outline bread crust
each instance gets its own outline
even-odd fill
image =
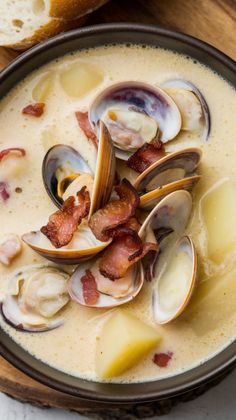
[[[51,17],[62,18],[67,20],[71,20],[82,16],[93,11],[101,6],[109,0],[51,0],[51,5],[49,13]]]
[[[68,31],[68,30],[77,28],[85,24],[87,20],[87,16],[84,16],[77,19],[72,20],[68,21],[63,19],[51,18],[51,20],[40,28],[36,30],[32,36],[23,39],[14,44],[4,44],[5,47],[20,51],[23,51],[42,41],[55,35],[62,32]]]

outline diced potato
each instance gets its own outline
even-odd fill
[[[99,377],[106,379],[119,375],[139,362],[139,360],[154,348],[160,342],[160,335],[154,328],[144,323],[135,317],[120,310],[113,313],[104,326],[97,344],[96,361],[96,366]]]
[[[231,271],[224,275],[213,276],[213,277],[201,283],[198,287],[195,294],[186,311],[184,317],[193,329],[197,335],[203,335],[210,331],[212,331],[231,317],[236,311],[236,268],[233,268]]]
[[[205,226],[207,238],[207,245],[208,257],[216,263],[221,263],[226,255],[231,252],[236,248],[236,225],[235,221],[236,209],[236,188],[234,184],[228,180],[226,181],[210,191],[202,200],[202,204],[201,208],[202,216]]]
[[[0,171],[0,179],[5,179],[9,182],[13,179],[14,179],[22,175],[26,170],[25,159],[21,159],[23,158],[13,155],[9,155],[8,157],[1,162]]]
[[[47,99],[52,89],[53,79],[53,74],[50,72],[49,72],[41,78],[40,79],[33,89],[32,94],[32,98],[37,102],[45,102]]]
[[[95,67],[90,64],[86,63],[75,63],[69,67],[61,73],[60,78],[61,85],[64,90],[66,94],[72,97],[79,97],[84,95],[88,93],[98,85],[103,80],[103,76]]]
[[[41,141],[45,151],[48,151],[50,148],[59,143],[59,141],[56,136],[52,129],[46,129],[42,131],[41,136]]]

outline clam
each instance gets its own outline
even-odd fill
[[[69,146],[60,144],[49,149],[44,158],[42,168],[42,174],[45,187],[48,194],[57,207],[61,207],[63,203],[63,194],[72,182],[81,176],[86,175],[93,177],[93,173],[91,169],[79,153],[78,151]]]
[[[78,151],[69,146],[63,145],[57,145],[51,148],[47,153],[43,161],[42,170],[43,179],[46,190],[53,201],[60,209],[63,203],[69,194],[75,195],[85,184],[89,191],[91,199],[90,215],[105,204],[109,200],[113,186],[115,173],[115,157],[112,143],[110,139],[110,135],[102,120],[99,125],[99,142],[97,156],[96,167],[94,172],[82,157]]]
[[[78,230],[74,233],[72,241],[67,245],[60,248],[55,248],[51,243],[48,238],[39,231],[34,231],[27,233],[22,236],[23,241],[29,246],[36,252],[45,258],[56,263],[63,264],[71,264],[71,265],[79,263],[84,260],[91,258],[98,253],[104,249],[111,242],[102,242],[96,239],[94,235],[88,225],[88,223],[85,219],[78,228]]]
[[[142,260],[145,276],[147,280],[152,280],[153,288],[153,312],[155,321],[161,324],[168,323],[177,317],[183,312],[191,297],[196,283],[197,275],[197,260],[195,248],[191,239],[183,234],[186,228],[190,218],[192,206],[192,199],[190,193],[184,190],[180,190],[171,193],[159,202],[144,222],[139,233],[142,238],[147,241],[154,236],[159,244],[159,250],[147,260]]]
[[[59,145],[53,147],[46,155],[43,164],[43,177],[46,189],[49,195],[58,207],[61,207],[64,199],[71,195],[75,195],[80,190],[82,186],[86,185],[91,194],[90,195],[91,199],[90,210],[88,218],[98,209],[106,204],[110,197],[114,182],[115,170],[115,159],[114,148],[107,130],[103,122],[100,122],[100,129],[98,153],[95,172],[92,178],[90,169],[78,152],[69,146]],[[76,264],[83,260],[89,259],[105,248],[110,242],[102,242],[96,239],[88,225],[88,221],[84,220],[75,233],[71,242],[67,245],[56,249],[41,231],[34,231],[27,233],[22,236],[23,241],[35,251],[45,258],[57,263],[70,264]],[[64,191],[65,184],[68,187]],[[72,180],[70,184],[69,180]]]
[[[104,121],[110,133],[116,149],[116,156],[126,161],[129,156],[145,143],[153,140],[158,136],[164,143],[176,137],[181,128],[181,116],[178,108],[170,96],[161,89],[141,82],[128,81],[116,84],[109,87],[100,93],[95,99],[90,108],[89,115],[90,122],[96,129],[99,120]]]
[[[153,288],[153,312],[155,321],[160,324],[168,323],[172,321],[182,314],[189,302],[193,294],[196,285],[197,277],[197,258],[194,245],[191,239],[187,236],[183,236],[176,242],[167,255],[163,255],[164,263],[158,273],[156,273]]]
[[[181,114],[182,120],[182,125],[181,129],[184,130],[196,132],[200,134],[203,140],[207,140],[209,136],[211,127],[211,122],[210,111],[207,103],[202,93],[192,82],[184,80],[178,79],[174,79],[166,81],[162,85],[163,89],[170,95],[175,102],[179,109]]]
[[[56,267],[41,265],[24,267],[19,271],[15,272],[9,280],[7,292],[1,304],[1,313],[6,322],[15,328],[23,331],[34,332],[41,332],[57,328],[63,323],[63,318],[57,314],[69,301],[69,296],[67,290],[67,283],[69,274]]]
[[[187,190],[191,190],[195,184],[199,181],[200,176],[195,174],[194,172],[200,162],[202,153],[200,149],[196,148],[188,148],[186,149],[171,153],[162,158],[154,163],[138,176],[134,183],[134,186],[138,191],[141,196],[140,199],[140,207],[146,210],[151,209],[164,197],[171,192],[182,189]]]
[[[99,270],[99,259],[94,259],[79,265],[71,277],[68,289],[71,299],[84,306],[99,308],[110,308],[122,305],[134,299],[140,291],[143,285],[144,279],[142,267],[140,262],[129,268],[125,276],[117,280],[113,281],[103,276]],[[83,286],[81,280],[85,274],[86,270],[90,270],[94,277],[98,294],[97,300],[94,304],[86,302],[83,291]]]
[[[144,221],[140,229],[139,234],[143,241],[150,242],[157,242],[159,245],[159,250],[156,252],[149,253],[142,261],[145,277],[148,281],[152,280],[155,275],[156,267],[161,265],[159,261],[162,256],[164,251],[170,247],[174,240],[183,235],[190,218],[192,207],[192,201],[191,194],[187,191],[183,190],[179,190],[171,193],[165,197],[157,204]]]

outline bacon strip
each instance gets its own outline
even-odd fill
[[[114,231],[116,227],[126,223],[129,219],[135,215],[136,208],[139,205],[140,199],[137,192],[127,179],[123,179],[120,185],[116,186],[115,190],[121,199],[114,200],[110,202],[103,208],[98,210],[91,218],[89,222],[89,225],[92,231],[98,240],[102,241],[106,241],[113,237]]]
[[[156,353],[153,358],[153,362],[158,366],[162,368],[162,367],[166,367],[171,359],[172,359],[173,353],[171,352],[167,352],[169,353]]]
[[[82,288],[83,292],[83,296],[84,300],[87,305],[95,305],[97,302],[99,298],[99,294],[94,276],[93,275],[89,269],[85,270],[85,275],[81,277]]]
[[[4,182],[0,182],[0,197],[2,200],[2,201],[6,202],[10,197],[10,193],[9,191],[8,184]]]
[[[14,147],[15,148],[10,148],[0,151],[0,162],[5,158],[9,156],[9,155],[13,155],[17,156],[22,157],[26,155],[26,151],[22,148],[18,148]]]
[[[145,170],[152,164],[160,159],[165,156],[165,152],[163,147],[163,143],[159,140],[155,140],[154,142],[150,143],[146,143],[140,148],[131,156],[130,157],[127,162],[127,166],[128,166],[137,172],[141,173]]]
[[[115,280],[124,277],[129,267],[130,267],[145,256],[149,251],[157,251],[159,245],[152,243],[147,243],[143,244],[141,239],[138,234],[130,229],[120,228],[116,233],[115,239],[109,247],[105,251],[100,261],[99,266],[100,271],[103,276],[107,277],[111,280]]]
[[[41,232],[46,235],[53,245],[57,248],[59,248],[66,245],[72,240],[74,232],[76,231],[79,224],[81,223],[82,219],[88,215],[90,207],[90,198],[89,193],[84,186],[77,194],[78,201],[78,205],[75,205],[75,197],[71,196],[65,201],[61,209],[56,212],[50,216],[49,221],[47,225],[41,228]]]
[[[126,228],[132,229],[134,231],[138,232],[141,227],[141,223],[138,221],[136,217],[133,217],[127,221],[128,222],[123,225],[122,226]]]
[[[35,104],[30,104],[27,106],[23,108],[22,113],[25,114],[37,117],[39,117],[43,114],[45,105],[44,103],[33,103]]]
[[[98,140],[96,135],[89,121],[88,116],[88,112],[86,112],[76,111],[75,114],[78,122],[81,129],[89,140],[91,140],[95,147],[98,148]]]

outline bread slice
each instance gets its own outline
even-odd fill
[[[54,35],[83,25],[86,21],[85,15],[106,2],[108,0],[5,0],[0,2],[0,46],[3,46],[20,50],[24,50],[41,41]]]
[[[50,16],[58,18],[61,18],[69,20],[73,19],[76,17],[80,17],[95,10],[107,2],[109,0],[55,0],[51,0]]]

